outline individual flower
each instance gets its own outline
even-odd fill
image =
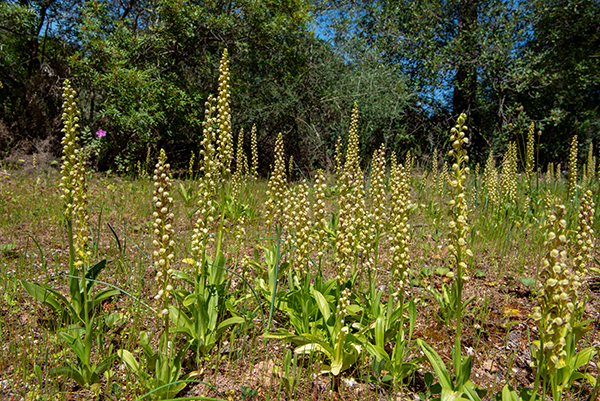
[[[106,131],[102,130],[103,129],[98,129],[98,131],[96,131],[96,136],[99,138],[105,137],[106,135]]]

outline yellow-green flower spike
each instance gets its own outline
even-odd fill
[[[328,223],[326,219],[326,193],[325,193],[327,186],[325,180],[325,176],[322,170],[318,170],[314,188],[315,196],[314,216],[315,224],[315,231],[313,235],[313,240],[316,244],[315,248],[316,248],[318,258],[320,259],[323,257],[326,245]]]
[[[252,128],[251,135],[251,152],[252,162],[251,171],[251,175],[256,181],[258,178],[258,162],[259,164],[258,158],[257,135],[257,129],[255,123]]]
[[[344,166],[344,172],[350,172],[356,175],[360,174],[359,144],[358,127],[358,108],[357,103],[354,103],[354,108],[353,106],[351,121],[348,138],[348,144],[346,154],[346,160]]]
[[[535,170],[534,149],[535,142],[534,123],[531,123],[528,129],[527,143],[526,152],[526,170],[525,172],[528,179],[531,180],[533,176]]]
[[[565,214],[565,205],[556,205],[556,211],[551,211],[549,215],[546,236],[546,242],[547,252],[542,262],[539,284],[539,306],[535,307],[531,316],[537,323],[540,330],[540,347],[538,351],[538,356],[534,361],[544,361],[544,366],[537,367],[544,369],[551,375],[564,364],[566,337],[571,329],[572,314],[577,307],[577,291],[580,286],[579,281],[568,266],[568,255],[567,224],[564,218]]]
[[[498,191],[498,173],[496,169],[494,155],[491,151],[484,170],[483,185],[486,191],[488,196],[488,200],[489,204],[492,208],[498,206],[500,202]]]
[[[275,146],[275,159],[272,173],[268,183],[268,189],[267,193],[268,199],[265,206],[269,216],[269,225],[282,217],[281,212],[283,208],[285,195],[287,186],[283,136],[279,132]]]
[[[65,215],[68,220],[72,220],[74,204],[73,199],[76,182],[74,177],[75,169],[78,159],[76,152],[78,140],[79,118],[80,112],[77,106],[78,100],[69,80],[65,80],[63,87],[63,113],[62,115],[63,127],[62,131],[64,134],[62,141],[63,148],[61,172],[62,177],[59,186],[61,190],[61,197],[65,206]]]
[[[205,105],[205,120],[203,123],[203,137],[200,154],[201,155],[200,166],[201,176],[199,182],[199,190],[198,209],[195,214],[196,222],[193,232],[191,245],[192,251],[192,257],[195,263],[197,274],[201,275],[204,264],[204,259],[207,247],[214,240],[209,231],[216,212],[216,208],[214,197],[217,190],[217,180],[220,178],[218,158],[215,147],[215,136],[214,127],[216,123],[216,119],[215,115],[216,111],[215,99],[211,95]]]
[[[155,210],[153,214],[154,218],[153,229],[154,238],[153,243],[155,249],[153,253],[153,257],[157,271],[155,279],[158,283],[159,291],[155,298],[156,300],[164,299],[163,306],[161,314],[166,315],[168,306],[168,300],[173,288],[171,284],[171,277],[173,272],[172,267],[174,256],[174,231],[173,224],[174,216],[172,212],[173,200],[171,193],[172,180],[169,172],[170,166],[167,162],[167,157],[164,149],[161,149],[158,162],[154,171],[153,181],[154,181],[153,203]]]
[[[364,214],[365,207],[364,198],[363,180],[358,151],[359,147],[358,132],[358,110],[356,102],[352,114],[352,119],[349,132],[348,145],[344,167],[339,183],[339,213],[338,234],[336,240],[336,264],[338,272],[337,279],[341,283],[349,279],[358,263],[357,255],[362,255],[366,249],[365,245]]]
[[[335,174],[338,182],[340,178],[342,173],[342,138],[343,137],[339,136],[336,142],[335,151]]]
[[[444,164],[442,170],[442,181],[443,185],[449,184],[451,180],[450,177],[448,169],[448,165],[447,161],[444,161]]]
[[[571,143],[570,154],[569,158],[568,183],[568,198],[570,201],[574,201],[577,190],[577,178],[578,174],[577,167],[577,163],[578,145],[577,136],[574,136]]]
[[[457,120],[457,124],[451,131],[450,141],[453,146],[448,155],[454,159],[451,170],[450,182],[451,192],[451,199],[448,204],[450,220],[448,224],[450,231],[450,239],[449,252],[452,256],[457,266],[457,273],[463,277],[468,276],[467,269],[467,262],[468,258],[473,256],[472,251],[468,248],[469,238],[469,226],[467,220],[468,208],[466,202],[466,179],[469,169],[466,165],[469,159],[466,151],[462,146],[468,143],[468,138],[464,135],[467,128],[464,124],[466,120],[466,114],[461,114]]]
[[[236,168],[235,172],[233,176],[232,189],[232,197],[237,199],[241,185],[242,180],[246,176],[248,168],[247,163],[247,158],[243,148],[244,140],[243,127],[238,134],[238,143],[236,157]]]
[[[349,288],[345,288],[342,292],[338,304],[336,314],[339,316],[342,327],[345,323],[344,319],[348,314],[347,308],[351,305],[351,291]]]
[[[379,149],[374,152],[371,161],[371,172],[369,180],[368,207],[365,214],[365,228],[364,232],[366,257],[363,263],[363,268],[368,269],[377,268],[379,252],[379,245],[380,239],[383,234],[386,220],[386,196],[385,177],[386,173],[385,154],[385,146],[382,144]]]
[[[574,262],[574,272],[582,279],[588,272],[589,267],[592,263],[594,258],[595,244],[594,225],[595,205],[593,201],[593,191],[587,190],[584,195],[579,210],[579,222],[576,237],[573,248]]]
[[[193,177],[195,161],[195,155],[194,151],[192,151],[190,157],[189,165],[189,169],[188,174],[189,172],[189,177],[191,178]]]
[[[502,196],[504,197],[513,205],[516,201],[517,179],[517,152],[515,143],[511,142],[504,156],[502,164],[502,171],[500,177],[500,188]]]
[[[554,164],[551,162],[549,162],[547,167],[546,174],[546,178],[545,176],[546,182],[550,183],[554,181]]]
[[[590,183],[594,181],[596,174],[596,159],[593,152],[593,143],[590,143],[589,150],[588,148],[587,165],[587,176],[588,180]]]
[[[385,199],[385,172],[386,168],[385,159],[385,146],[382,144],[380,148],[373,154],[371,165],[371,177],[369,187],[370,213],[370,217],[372,221],[372,227],[374,231],[373,235],[379,235],[383,232],[386,212]]]
[[[219,68],[219,92],[217,102],[218,117],[217,118],[217,130],[219,161],[223,176],[227,177],[231,172],[231,162],[233,158],[233,144],[231,126],[230,101],[230,78],[228,52],[225,48]]]
[[[304,182],[297,187],[295,195],[288,197],[293,204],[291,208],[292,214],[289,218],[294,221],[290,226],[289,234],[293,239],[293,244],[295,248],[295,257],[292,262],[292,266],[295,270],[298,277],[303,277],[306,272],[309,259],[311,240],[310,236],[312,228],[309,215],[310,207],[308,199],[308,185]]]

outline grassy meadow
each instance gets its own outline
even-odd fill
[[[537,167],[534,126],[500,158],[491,155],[486,166],[472,165],[468,157],[468,130],[461,115],[449,134],[449,147],[425,158],[388,154],[382,146],[368,162],[359,160],[358,111],[355,106],[348,136],[338,148],[334,169],[302,177],[285,155],[282,135],[277,140],[273,167],[268,181],[256,177],[256,152],[234,151],[227,106],[228,73],[223,63],[218,98],[208,102],[202,147],[186,171],[173,176],[166,153],[126,178],[91,171],[78,144],[76,94],[65,84],[63,159],[41,165],[33,157],[0,169],[0,397],[10,400],[135,400],[139,399],[308,400],[474,400],[595,399],[597,393],[598,301],[598,254],[594,246],[599,198],[595,157],[592,149],[582,167],[575,137],[570,158],[559,166]]]

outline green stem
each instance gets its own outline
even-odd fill
[[[279,230],[277,230],[277,251],[275,267],[274,266],[275,271],[275,275],[274,282],[273,291],[271,299],[271,303],[269,317],[266,330],[267,332],[269,331],[272,319],[277,291],[278,277],[278,273],[280,257],[280,237]],[[270,235],[269,240],[270,242]]]
[[[459,262],[457,265],[457,275],[455,285],[456,290],[455,299],[457,303],[456,314],[456,326],[455,343],[453,355],[453,361],[455,373],[456,376],[460,372],[461,364],[461,343],[462,327],[461,323],[462,315],[462,298],[463,280],[462,276],[463,274],[462,269]],[[457,260],[461,260],[463,258],[457,258]]]
[[[73,231],[72,220],[68,217],[66,221],[67,225],[68,242],[69,250],[69,273],[72,277],[77,275],[75,271],[74,265],[75,259],[75,253],[73,241]]]
[[[218,257],[221,251],[222,243],[223,232],[225,216],[225,210],[226,194],[226,190],[223,186],[222,191],[221,216],[220,221],[219,232],[218,230],[217,247],[215,257]]]
[[[390,273],[391,275],[388,291],[388,300],[386,314],[386,330],[388,329],[390,318],[392,314],[394,301],[393,290],[396,286],[394,280],[396,273],[396,263],[393,263],[392,269]],[[400,292],[404,293],[401,288]],[[401,299],[403,300],[403,294]],[[402,319],[403,314],[401,314]]]

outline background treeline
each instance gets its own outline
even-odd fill
[[[191,153],[199,151],[206,98],[217,91],[218,63],[224,48],[228,48],[231,62],[233,132],[244,128],[248,150],[251,125],[257,124],[262,174],[267,174],[276,133],[283,132],[288,154],[293,155],[298,172],[331,166],[337,138],[347,131],[352,103],[359,102],[362,160],[366,159],[381,142],[402,156],[409,149],[419,157],[428,158],[434,148],[441,148],[454,118],[461,112],[468,113],[471,139],[470,153],[480,162],[491,149],[501,153],[509,141],[522,141],[530,121],[544,132],[539,138],[541,162],[565,160],[571,136],[578,135],[582,152],[598,138],[600,129],[600,2],[592,0],[572,1],[428,0],[424,1],[278,0],[205,1],[195,0],[4,0],[0,5],[0,147],[3,157],[16,152],[34,153],[43,146],[58,155],[60,148],[61,84],[66,77],[73,80],[80,97],[82,135],[98,168],[126,171],[164,147],[178,169],[185,169]],[[100,128],[109,133],[99,140],[94,134]]]

